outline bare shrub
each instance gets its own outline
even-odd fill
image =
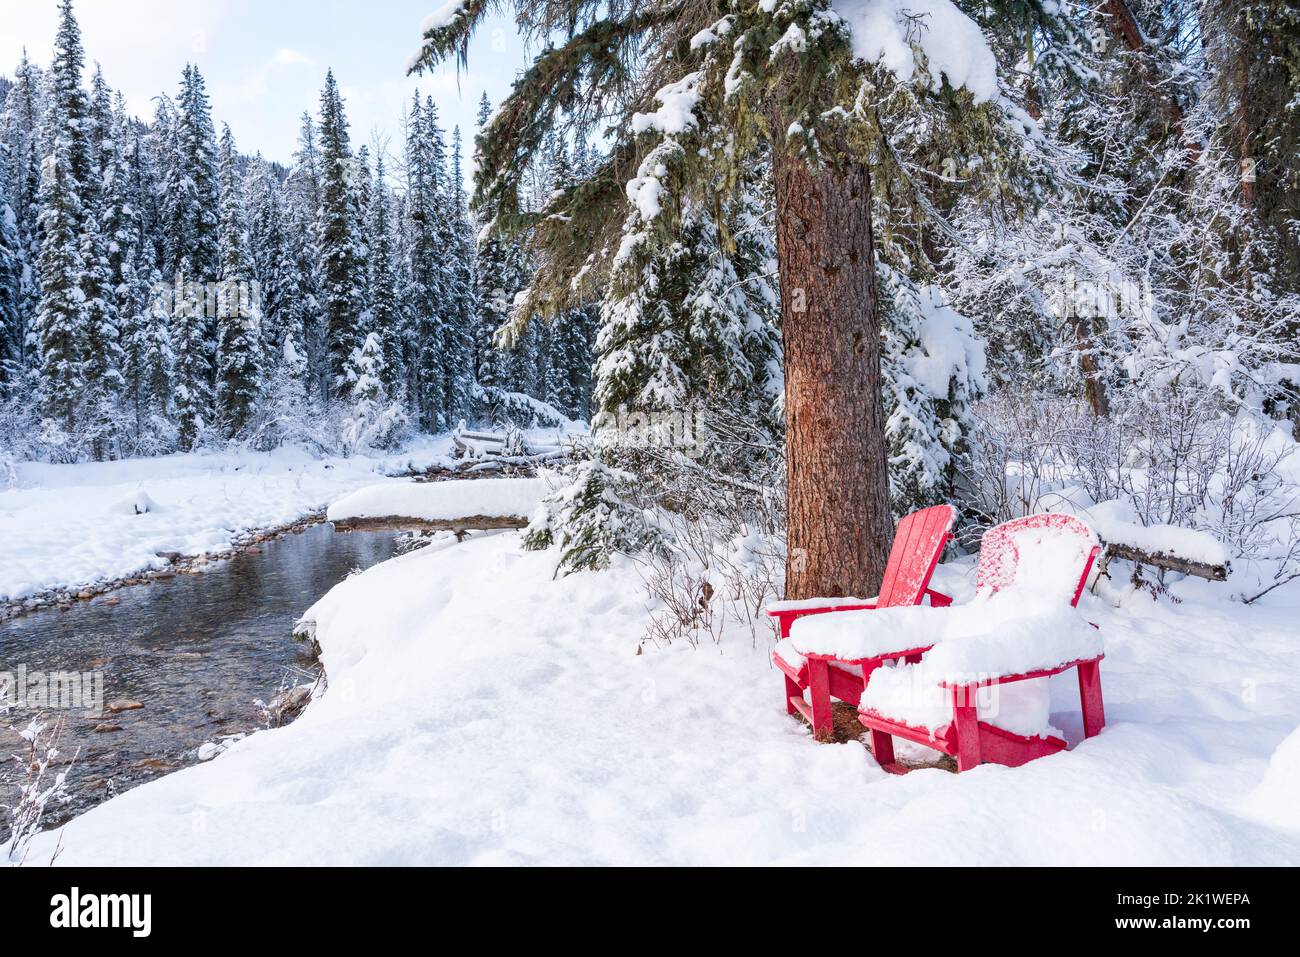
[[[781,453],[761,426],[717,412],[705,416],[704,442],[692,453],[650,446],[627,451],[627,468],[643,479],[636,491],[641,507],[656,509],[668,548],[658,553],[645,553],[637,559],[653,606],[645,638],[658,645],[685,639],[694,646],[707,641],[719,642],[729,624],[741,628],[755,641],[773,634],[763,609],[769,602],[782,596],[785,555],[784,473]]]
[[[1205,530],[1227,545],[1236,556],[1268,565],[1275,572],[1270,589],[1300,576],[1300,488],[1295,478],[1300,466],[1296,445],[1280,435],[1274,423],[1248,414],[1209,391],[1172,387],[1153,392],[1117,396],[1111,416],[1098,418],[1079,402],[1054,396],[994,395],[977,407],[978,427],[965,466],[969,498],[964,507],[975,526],[967,526],[967,545],[987,526],[1058,506],[1063,500],[1128,501],[1142,526],[1169,525]]]
[[[66,768],[53,770],[60,753],[57,745],[64,729],[65,719],[61,718],[50,724],[43,723],[39,714],[17,733],[25,743],[25,749],[10,756],[22,772],[16,803],[3,806],[9,817],[10,835],[8,842],[0,847],[9,863],[19,865],[26,863],[32,840],[40,833],[46,810],[52,803],[62,804],[72,800],[67,788],[67,778],[76,759],[76,754]]]

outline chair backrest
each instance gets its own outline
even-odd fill
[[[956,510],[950,505],[940,505],[910,514],[900,521],[888,559],[876,608],[920,605],[932,576],[947,543],[951,538],[951,530],[956,518]]]
[[[1081,520],[1069,515],[1049,513],[1029,516],[999,525],[986,532],[982,539],[977,577],[977,594],[990,594],[1014,587],[1039,594],[1060,595],[1076,607],[1100,547],[1095,532]]]

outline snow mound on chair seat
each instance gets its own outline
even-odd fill
[[[879,713],[885,717],[934,732],[949,724],[953,716],[951,693],[940,685],[938,675],[926,662],[916,665],[886,666],[875,671],[862,699],[861,708]],[[1051,735],[1063,737],[1062,733],[1051,725],[1049,720],[1050,702],[1048,679],[1042,678],[980,688],[975,697],[979,719],[1002,729],[1028,737]]]
[[[429,521],[449,521],[477,516],[499,518],[519,517],[527,518],[533,514],[542,498],[551,490],[546,479],[509,478],[401,484],[395,483],[367,486],[348,495],[328,507],[327,519],[332,522],[361,519],[404,518]]]
[[[920,606],[828,614],[802,619],[793,624],[790,639],[799,653],[830,655],[850,661],[893,655],[913,649],[939,645],[926,656],[948,670],[1006,674],[1042,669],[1102,653],[1101,638],[1074,609],[1054,596],[1027,595],[1011,590],[979,598],[965,605],[936,608]]]
[[[1007,615],[988,622],[988,629],[947,636],[926,655],[925,664],[936,673],[946,676],[991,675],[1010,675],[1050,669],[1072,662],[1094,658],[1103,653],[1104,645],[1100,631],[1094,628],[1074,609],[1067,606],[1053,611],[1040,611],[1026,615]],[[985,610],[971,605],[963,607],[977,616]],[[992,604],[998,601],[997,597],[983,604]]]
[[[773,655],[795,670],[803,668],[806,663],[806,659],[793,645],[791,639],[783,639],[773,648]],[[860,677],[862,673],[861,666],[832,660],[831,666]]]
[[[777,643],[773,650],[773,655],[792,668],[801,669],[806,662],[806,658],[795,649],[790,639],[783,639]]]

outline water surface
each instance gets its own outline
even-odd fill
[[[280,688],[315,681],[320,669],[307,646],[291,637],[292,625],[307,608],[353,570],[366,568],[393,556],[398,535],[393,532],[336,533],[324,523],[214,564],[199,574],[121,589],[64,611],[52,609],[0,624],[0,673],[14,673],[21,664],[30,672],[103,672],[104,703],[120,699],[139,701],[145,708],[107,716],[99,712],[45,710],[42,721],[63,723],[60,763],[76,758],[67,779],[72,802],[47,810],[46,826],[57,824],[118,793],[168,771],[196,762],[200,745],[265,726],[268,718],[256,702],[269,702]],[[28,724],[35,712],[20,709],[0,718],[0,806],[13,803],[24,770],[9,756],[27,749],[17,732]],[[0,809],[0,843],[8,838],[8,814]],[[121,726],[119,731],[95,731],[104,723]]]

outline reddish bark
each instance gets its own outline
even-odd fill
[[[813,170],[797,157],[781,154],[776,160],[777,244],[782,292],[788,467],[788,546],[786,598],[875,595],[882,578],[892,531],[882,406],[881,341],[874,266],[869,169],[859,161]]]

